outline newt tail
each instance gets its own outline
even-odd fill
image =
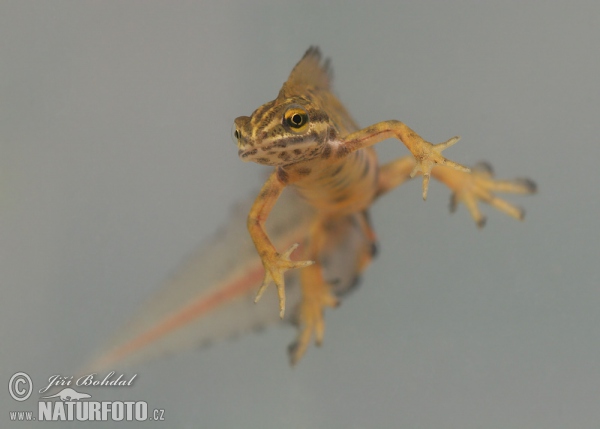
[[[167,282],[141,306],[128,324],[121,329],[93,360],[81,370],[81,374],[126,367],[183,350],[204,347],[227,338],[231,338],[281,322],[276,307],[276,297],[270,294],[264,298],[268,305],[253,305],[255,294],[263,279],[264,270],[252,242],[245,229],[244,219],[253,202],[249,199],[236,206],[227,223],[207,242],[194,252]],[[328,243],[332,253],[323,262],[336,296],[340,298],[355,287],[357,276],[356,267],[361,265],[359,259],[365,240],[359,227],[350,218],[345,222],[331,226]],[[272,212],[267,229],[275,244],[286,248],[306,237],[314,210],[292,190],[286,190],[281,196],[279,205]],[[297,325],[300,298],[299,271],[292,271],[286,274],[288,305],[291,310],[286,314],[285,322]]]

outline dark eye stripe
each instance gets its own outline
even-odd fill
[[[328,122],[329,120],[328,115],[323,112],[323,111],[319,110],[315,110],[309,112],[311,123],[317,123]]]

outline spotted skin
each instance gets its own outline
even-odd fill
[[[331,91],[331,71],[328,60],[323,62],[318,48],[312,46],[294,68],[275,99],[259,107],[249,116],[237,117],[234,122],[234,138],[241,159],[275,167],[260,192],[248,216],[248,229],[264,266],[265,277],[256,297],[257,302],[269,285],[274,282],[279,296],[279,311],[282,319],[285,311],[285,271],[301,267],[302,300],[297,316],[299,331],[297,340],[290,348],[290,359],[294,364],[301,358],[314,335],[317,344],[322,343],[324,332],[324,308],[337,306],[338,302],[331,285],[323,277],[322,268],[327,252],[324,237],[331,233],[329,226],[343,219],[350,219],[362,229],[365,242],[363,256],[358,259],[355,269],[356,277],[368,266],[374,255],[376,237],[369,223],[367,210],[376,198],[416,175],[423,175],[422,197],[426,199],[430,176],[439,180],[452,190],[451,209],[459,202],[464,202],[478,226],[483,226],[485,219],[478,210],[477,201],[483,201],[518,219],[524,218],[522,210],[493,195],[494,191],[526,194],[535,192],[535,184],[529,180],[495,181],[489,170],[479,168],[472,170],[444,157],[441,152],[456,143],[459,138],[454,137],[440,144],[430,144],[402,122],[395,120],[385,121],[360,129],[336,96]],[[264,228],[267,218],[283,189],[289,186],[317,210],[299,261],[291,258],[297,244],[280,253],[272,244]],[[383,166],[379,164],[373,145],[389,138],[395,138],[405,145],[411,154]]]

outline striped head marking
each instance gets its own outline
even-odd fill
[[[325,143],[328,139],[330,126],[328,116],[321,110],[312,106],[309,100],[304,97],[293,97],[284,99],[279,98],[260,107],[250,117],[244,116],[234,119],[233,138],[238,147],[238,154],[243,161],[255,161],[260,164],[275,166],[282,166],[315,158],[320,155]]]

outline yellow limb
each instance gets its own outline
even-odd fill
[[[281,193],[285,187],[285,183],[280,180],[276,170],[269,177],[263,186],[251,209],[248,217],[247,224],[250,235],[261,258],[265,271],[265,276],[262,284],[258,291],[255,302],[257,302],[272,281],[276,284],[279,299],[280,317],[283,318],[285,311],[285,289],[284,272],[290,269],[306,267],[314,262],[312,261],[293,261],[290,259],[291,253],[298,247],[297,243],[293,245],[283,253],[281,254],[275,249],[266,232],[264,226],[269,214]]]
[[[468,173],[470,170],[462,165],[447,159],[441,155],[442,151],[453,145],[459,140],[458,136],[453,137],[445,142],[437,144],[431,144],[423,139],[405,124],[396,120],[391,120],[378,123],[353,133],[341,139],[340,146],[338,150],[342,155],[353,151],[373,145],[383,140],[390,138],[396,138],[402,142],[409,150],[413,155],[415,162],[414,166],[410,173],[410,177],[414,177],[418,173],[423,174],[423,199],[427,198],[428,184],[432,168],[436,165],[442,165],[450,167],[454,169]]]
[[[302,271],[300,277],[302,292],[302,299],[298,311],[297,320],[299,332],[295,342],[289,348],[290,363],[294,366],[305,353],[314,333],[316,345],[320,346],[323,340],[325,327],[324,318],[324,311],[326,307],[335,307],[339,306],[339,301],[331,291],[331,285],[325,281],[321,264],[318,262]],[[322,252],[328,232],[325,226],[325,219],[316,219],[311,227],[306,254],[308,258],[316,259]]]
[[[518,194],[531,194],[536,192],[537,188],[534,182],[528,179],[500,180],[495,180],[490,165],[483,163],[478,163],[469,173],[442,166],[435,166],[431,171],[431,175],[453,191],[451,198],[450,210],[454,212],[459,202],[463,202],[478,226],[483,227],[486,219],[481,213],[477,204],[478,200],[484,202],[514,218],[521,220],[524,218],[524,210],[496,196],[493,192],[500,192]],[[409,179],[410,173],[414,168],[415,160],[411,157],[404,157],[383,165],[380,169],[378,188],[378,195],[385,193]]]

